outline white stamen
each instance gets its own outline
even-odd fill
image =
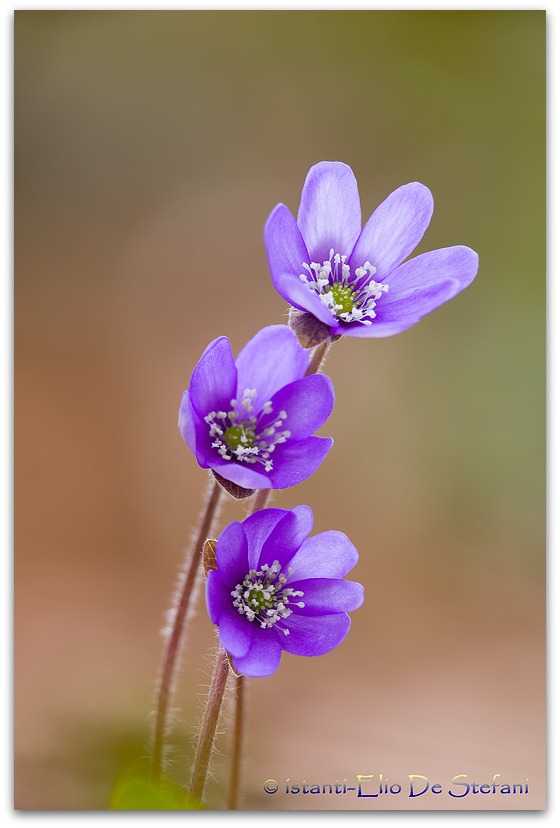
[[[329,252],[329,259],[321,265],[315,262],[301,264],[305,272],[298,276],[329,310],[334,318],[343,322],[358,322],[364,325],[371,325],[376,316],[374,309],[377,302],[390,287],[386,284],[376,282],[373,278],[377,271],[376,267],[368,261],[354,269],[354,278],[347,263],[347,256],[336,253],[332,247]],[[338,286],[349,291],[348,298],[352,304],[351,311],[343,311],[344,305],[340,303],[340,294],[336,300],[332,289]],[[370,279],[368,283],[358,286],[359,282],[369,274]]]
[[[259,414],[254,413],[254,401],[257,396],[257,389],[244,389],[241,400],[231,399],[229,411],[211,411],[203,418],[209,427],[209,435],[212,439],[211,447],[218,450],[221,459],[253,465],[257,463],[263,464],[265,472],[272,472],[274,464],[271,456],[277,444],[284,443],[292,434],[287,430],[280,431],[288,417],[286,410],[274,413],[272,401],[265,401]],[[233,433],[227,432],[233,428]]]
[[[283,620],[289,617],[293,611],[289,605],[302,608],[306,605],[302,602],[293,602],[292,598],[303,597],[304,592],[285,586],[287,578],[281,571],[281,564],[276,560],[270,565],[264,564],[259,571],[250,570],[242,582],[236,585],[235,589],[229,592],[233,599],[233,606],[251,622],[256,621],[261,628],[270,628],[280,622],[282,631],[285,635],[289,635],[289,629],[282,625]],[[293,571],[288,567],[288,573]]]

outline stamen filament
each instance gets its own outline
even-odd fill
[[[299,278],[311,291],[315,293],[336,320],[344,322],[359,322],[365,325],[370,325],[376,316],[375,309],[377,302],[389,289],[388,285],[375,281],[376,268],[368,261],[354,270],[354,277],[352,277],[350,266],[346,263],[346,256],[336,253],[332,248],[329,253],[329,259],[320,264],[315,262],[301,264],[307,273],[301,273]]]

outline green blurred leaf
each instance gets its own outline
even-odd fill
[[[117,778],[111,795],[110,810],[203,810],[202,804],[194,799],[180,786],[167,779],[162,779],[157,785],[150,779],[144,767],[135,766],[126,770]]]

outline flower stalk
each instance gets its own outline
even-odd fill
[[[234,721],[230,776],[227,808],[231,810],[237,810],[239,805],[241,778],[241,766],[244,737],[245,715],[245,696],[246,692],[245,679],[244,675],[236,675],[234,703]],[[267,506],[271,493],[271,489],[265,489],[257,492],[252,504],[251,515]]]
[[[227,656],[223,648],[219,646],[214,670],[210,686],[207,704],[202,723],[194,762],[190,786],[190,794],[198,801],[202,800],[218,720],[225,691],[230,668]]]
[[[327,355],[333,342],[340,337],[331,337],[313,348],[310,359],[309,366],[307,370],[307,376],[318,373],[326,360]]]
[[[231,761],[229,789],[227,806],[228,810],[236,810],[239,808],[241,773],[241,764],[245,721],[246,695],[246,678],[242,675],[238,675],[235,680],[235,706],[233,731],[233,747]]]
[[[158,684],[151,759],[151,774],[153,781],[157,783],[161,776],[164,740],[167,727],[168,714],[179,661],[186,621],[195,586],[201,570],[200,566],[204,541],[211,533],[217,517],[217,512],[222,493],[220,485],[216,482],[212,482],[197,532],[187,554],[177,593],[177,598],[173,607],[165,644]]]

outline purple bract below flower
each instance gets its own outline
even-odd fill
[[[425,315],[455,296],[472,282],[478,270],[478,256],[470,247],[456,246],[431,251],[404,262],[421,240],[430,222],[433,210],[433,198],[428,188],[417,182],[407,184],[397,189],[375,210],[362,229],[360,200],[356,180],[350,167],[340,162],[321,162],[310,169],[304,184],[297,222],[285,205],[279,204],[270,215],[265,228],[265,244],[273,282],[280,295],[296,308],[310,313],[328,327],[330,334],[363,337],[381,337],[396,334],[414,325]]]
[[[230,656],[237,673],[254,677],[269,676],[279,667],[282,651],[304,656],[324,655],[340,644],[350,628],[349,611],[357,609],[363,602],[362,584],[342,580],[358,561],[358,553],[347,537],[339,531],[326,531],[308,539],[313,523],[313,513],[308,506],[298,506],[290,511],[274,508],[262,510],[251,515],[242,523],[231,523],[219,536],[215,552],[217,568],[209,570],[206,585],[207,606],[212,621],[218,626],[221,643]]]
[[[283,488],[295,485],[314,473],[332,446],[332,439],[313,436],[314,432],[327,420],[333,408],[334,394],[331,379],[321,374],[305,376],[309,362],[309,353],[303,349],[288,326],[274,325],[262,329],[245,346],[234,361],[229,340],[222,336],[210,343],[194,370],[188,391],[184,391],[179,411],[179,430],[201,467],[211,469],[228,481],[248,489]]]

